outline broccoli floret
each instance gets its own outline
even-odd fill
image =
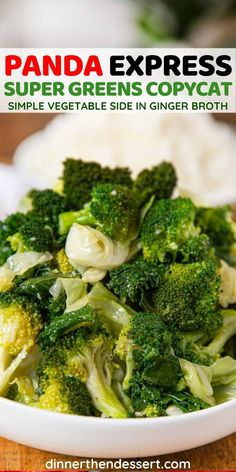
[[[132,262],[123,264],[119,267],[114,269],[109,273],[110,279],[107,284],[107,287],[119,297],[124,302],[132,303],[133,305],[143,307],[148,307],[153,289],[157,289],[163,268],[159,266],[150,263],[140,258]]]
[[[5,220],[0,222],[0,266],[4,264],[6,261],[14,252],[8,239],[8,238],[16,233],[24,221],[26,216],[22,213],[14,213],[6,218]]]
[[[15,232],[11,234],[8,238],[12,251],[16,252],[17,251],[22,252],[32,250],[32,251],[41,252],[51,251],[55,247],[61,246],[62,242],[58,239],[58,215],[66,209],[65,198],[59,195],[55,192],[51,190],[45,190],[41,191],[33,190],[28,194],[27,198],[30,202],[30,211],[28,211],[21,222],[17,227]]]
[[[53,247],[53,236],[52,232],[51,227],[46,225],[42,219],[34,216],[32,214],[27,217],[25,221],[20,227],[18,232],[8,238],[11,245],[12,250],[15,252],[20,252],[31,251],[42,252],[51,251]]]
[[[206,260],[205,261],[188,264],[174,264],[166,271],[153,296],[153,305],[158,313],[173,331],[176,330],[189,331],[197,329],[201,329],[206,332],[214,334],[222,323],[222,317],[221,312],[218,306],[219,299],[220,279],[217,274],[215,262]]]
[[[173,339],[172,346],[174,350],[176,357],[183,358],[191,362],[202,365],[210,365],[215,361],[215,357],[206,351],[204,345],[207,338],[200,331],[194,332],[179,332],[173,333]]]
[[[129,324],[124,327],[121,332],[116,345],[116,353],[121,360],[125,361],[126,365],[126,374],[123,383],[123,388],[127,391],[134,372],[138,371],[143,379],[148,383],[153,384],[159,387],[175,387],[178,383],[180,371],[178,360],[172,353],[171,339],[171,335],[162,320],[158,314],[149,312],[142,312],[138,313],[133,313]]]
[[[143,250],[143,254],[145,259],[151,262],[163,262],[169,259],[174,260],[179,250],[186,242],[186,241],[195,237],[199,234],[199,229],[194,225],[195,213],[195,208],[190,199],[177,198],[173,200],[164,199],[155,201],[145,216],[141,226],[140,239]]]
[[[133,357],[137,369],[142,371],[143,378],[147,381],[161,387],[173,387],[177,384],[179,375],[179,367],[178,360],[172,354],[171,344],[172,340],[170,334],[162,320],[156,313],[146,312],[140,312],[133,315],[130,322],[131,327],[128,334],[128,338],[132,340],[133,348]]]
[[[33,190],[29,193],[29,197],[31,200],[32,209],[30,213],[37,217],[42,219],[46,225],[47,224],[53,227],[55,231],[57,231],[58,225],[58,215],[66,210],[66,202],[65,198],[57,193],[50,189],[40,191],[38,190]]]
[[[89,205],[80,211],[76,212],[67,212],[60,215],[59,220],[59,232],[62,235],[68,232],[73,223],[95,226],[112,239],[118,241],[125,242],[134,238],[137,234],[139,218],[139,214],[135,199],[128,187],[116,184],[99,184],[92,190],[92,199]]]
[[[182,333],[178,332],[173,334],[173,348],[176,355],[197,364],[206,365],[212,365],[225,350],[225,346],[229,340],[231,340],[236,333],[236,310],[222,310],[221,313],[223,322],[221,327],[216,332],[212,340],[209,343],[209,338],[199,331],[187,333]]]
[[[38,338],[38,343],[42,349],[49,345],[54,343],[59,338],[64,334],[76,329],[80,328],[84,326],[91,326],[95,324],[96,318],[96,312],[92,306],[87,305],[75,311],[68,312],[54,318],[50,323],[45,325]]]
[[[102,168],[101,178],[100,182],[104,183],[108,183],[127,186],[127,187],[131,188],[133,183],[133,182],[130,169],[127,167],[117,167],[112,169],[108,167],[103,167],[105,168]]]
[[[67,206],[71,209],[77,210],[83,207],[83,205],[89,201],[91,197],[91,193],[93,186],[100,182],[101,174],[101,166],[94,162],[84,162],[80,160],[68,159],[64,162],[64,170],[62,179],[63,181],[63,192],[65,196],[67,202]]]
[[[50,382],[45,391],[40,397],[37,403],[33,405],[39,408],[62,413],[89,416],[94,416],[94,408],[88,391],[85,385],[77,378],[69,376],[61,375],[54,378],[50,378]]]
[[[5,394],[9,383],[16,370],[34,344],[38,334],[42,328],[42,320],[36,304],[29,298],[16,294],[12,292],[0,294],[0,393],[1,395]]]
[[[177,262],[188,263],[200,261],[206,259],[214,259],[215,255],[214,252],[214,248],[211,246],[209,237],[204,234],[200,234],[200,235],[190,239],[181,247],[178,255],[176,259]]]
[[[196,215],[196,224],[201,227],[202,232],[206,233],[209,236],[211,243],[215,248],[216,256],[227,261],[229,264],[234,265],[236,264],[236,228],[232,218],[232,211],[230,207],[226,205],[221,207],[211,208],[198,208]]]
[[[129,168],[119,168],[111,169],[107,167],[103,168],[98,164],[94,162],[84,162],[80,160],[68,159],[64,163],[64,170],[62,179],[63,181],[63,190],[69,210],[78,210],[91,200],[91,193],[94,186],[101,183],[108,183],[125,185],[131,187],[132,183]]]
[[[127,412],[125,408],[119,400],[112,387],[112,362],[114,342],[111,337],[101,332],[92,334],[84,329],[83,331],[79,330],[66,335],[56,342],[53,346],[46,349],[40,362],[37,371],[39,379],[39,385],[42,391],[45,391],[49,383],[51,377],[56,378],[60,373],[71,376],[80,380],[85,384],[91,396],[94,407],[99,411],[108,417],[121,418],[127,417]]]
[[[134,182],[133,189],[138,204],[140,208],[147,203],[150,198],[154,195],[158,199],[166,199],[171,197],[177,181],[175,170],[172,164],[167,162],[162,162],[160,165],[156,166],[151,169],[146,169],[140,172]]]

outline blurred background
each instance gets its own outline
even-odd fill
[[[205,47],[233,47],[236,43],[236,0],[36,0],[0,0],[0,47],[126,47],[142,47],[172,43]]]
[[[97,160],[105,165],[130,165],[136,173],[143,165],[144,159],[146,165],[153,165],[163,159],[172,160],[178,168],[181,185],[208,198],[211,203],[236,201],[236,169],[235,162],[236,132],[236,114],[199,115],[183,114],[151,115],[126,117],[121,115],[91,116],[85,119],[84,115],[14,114],[0,114],[0,216],[14,210],[19,196],[32,186],[44,187],[53,184],[61,170],[63,159],[68,156]],[[31,0],[0,0],[0,47],[76,47],[193,47],[236,47],[236,0]]]

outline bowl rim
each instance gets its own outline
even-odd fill
[[[21,404],[15,401],[0,397],[0,405],[11,406],[14,408],[12,409],[27,411],[35,414],[50,420],[54,418],[58,420],[61,418],[63,420],[75,423],[81,421],[89,423],[95,423],[103,425],[117,424],[121,425],[121,423],[130,426],[140,424],[146,425],[150,423],[155,424],[169,423],[188,422],[194,419],[210,415],[214,415],[214,413],[220,413],[220,411],[227,410],[234,406],[236,409],[236,399],[229,400],[223,403],[202,410],[170,416],[165,416],[149,418],[108,418],[87,416],[70,414],[55,412],[41,409],[31,406]]]

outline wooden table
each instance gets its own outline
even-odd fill
[[[191,469],[200,470],[206,469],[207,470],[236,470],[236,433],[224,439],[208,445],[189,451],[159,457],[161,461],[169,460],[184,461],[190,461]],[[48,114],[0,114],[0,162],[10,163],[13,152],[17,144],[29,134],[41,128],[52,116]],[[62,456],[53,453],[49,453],[26,447],[0,438],[0,470],[39,470],[45,469],[45,462],[52,458],[59,460],[65,460],[66,456]],[[236,115],[227,115],[223,116],[222,114],[217,116],[218,119],[227,118],[232,124],[236,125]]]
[[[236,470],[236,433],[224,439],[208,445],[188,451],[157,457],[152,459],[160,459],[161,463],[168,460],[171,461],[189,461],[191,466],[191,470]],[[26,447],[0,438],[0,470],[20,470],[29,471],[36,470],[38,471],[45,470],[45,463],[52,458],[65,461],[67,459],[73,460],[78,460],[78,458],[73,458],[52,453],[49,453]]]

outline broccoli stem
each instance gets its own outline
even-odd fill
[[[90,207],[88,206],[79,211],[74,211],[61,213],[59,216],[59,233],[60,235],[64,235],[68,233],[71,226],[75,223],[92,226],[96,225],[96,220],[90,211]]]

